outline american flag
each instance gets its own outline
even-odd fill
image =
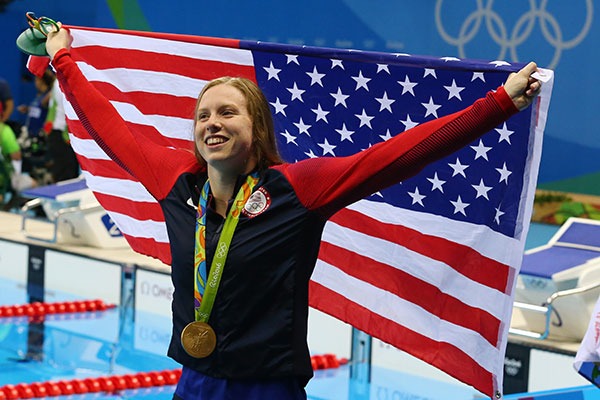
[[[502,392],[503,363],[515,281],[520,265],[531,211],[541,147],[541,139],[551,87],[547,85],[534,105],[456,153],[425,168],[418,175],[356,203],[336,214],[325,227],[319,259],[310,285],[311,305],[435,366],[491,397]],[[69,27],[74,40],[71,53],[86,77],[109,99],[136,135],[145,135],[166,146],[192,147],[192,114],[198,92],[208,80],[225,75],[250,77],[263,89],[272,107],[280,150],[289,163],[309,157],[331,157],[352,154],[403,132],[420,123],[463,109],[488,91],[497,88],[517,66],[504,62],[487,62],[334,49],[328,49],[180,35]],[[119,168],[86,133],[72,108],[66,105],[72,141],[88,183],[135,250],[171,263],[163,214],[154,199],[135,178]]]
[[[600,297],[597,301],[591,316],[586,333],[577,352],[573,365],[574,368],[580,375],[588,380],[597,387],[600,388]]]

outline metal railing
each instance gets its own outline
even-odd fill
[[[27,201],[21,208],[22,221],[21,228],[22,233],[28,238],[49,243],[56,243],[58,238],[58,226],[60,221],[70,214],[93,211],[98,211],[104,209],[98,204],[80,205],[67,207],[56,210],[47,218],[39,217],[31,215],[31,211],[43,206],[43,199],[38,198]],[[51,238],[41,237],[28,232],[26,227],[27,221],[33,221],[45,223],[52,225],[52,234]],[[78,237],[77,232],[72,232],[73,237]]]
[[[549,336],[551,328],[551,319],[554,308],[554,302],[558,299],[584,293],[600,287],[600,282],[576,288],[570,289],[555,292],[547,298],[546,302],[542,305],[535,305],[527,303],[517,302],[513,302],[513,307],[535,313],[545,314],[545,319],[544,330],[541,332],[537,332],[530,330],[515,328],[510,328],[509,333],[517,335],[541,340],[545,339]]]

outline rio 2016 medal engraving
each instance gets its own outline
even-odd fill
[[[209,356],[214,350],[216,346],[216,335],[213,329],[206,322],[196,321],[188,324],[183,330],[181,334],[181,342],[184,349],[189,355],[195,358],[203,358]]]

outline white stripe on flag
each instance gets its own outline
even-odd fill
[[[98,145],[94,140],[90,139],[82,139],[75,136],[71,134],[69,135],[72,148],[78,154],[82,155],[88,159],[105,160],[110,160],[110,158]]]
[[[83,171],[83,174],[89,187],[94,191],[100,193],[118,197],[138,202],[152,202],[156,203],[156,199],[152,196],[140,182],[128,180],[103,177],[91,175],[88,171]]]
[[[132,104],[113,101],[111,103],[125,120],[129,122],[156,128],[162,136],[166,137],[179,139],[192,140],[193,132],[193,120],[167,116],[157,115],[144,115]]]
[[[169,242],[167,231],[164,222],[159,222],[148,220],[139,220],[117,212],[111,211],[110,215],[119,228],[123,233],[134,237],[154,239],[156,242],[167,243]]]
[[[466,304],[486,311],[497,318],[502,319],[504,315],[499,304],[512,303],[512,299],[501,292],[471,280],[444,263],[429,258],[395,243],[371,236],[344,227],[328,221],[321,240],[343,248],[350,249],[356,253],[364,255],[376,261],[390,266],[396,269],[401,270],[421,280],[437,287],[441,292],[446,293]]]
[[[182,97],[197,98],[199,92],[206,83],[205,81],[165,72],[123,68],[114,68],[99,70],[84,62],[77,62],[77,64],[86,78],[90,81],[95,82],[109,82],[122,92],[127,92],[134,91],[161,94],[165,94]],[[157,81],[164,82],[160,85],[155,84]]]
[[[253,66],[252,52],[246,50],[178,41],[125,34],[92,31],[73,28],[72,33],[73,39],[72,48],[83,47],[89,45],[98,45],[100,42],[104,48],[140,50],[165,54],[170,54],[185,57],[243,65]]]
[[[513,269],[520,267],[523,255],[523,244],[518,240],[507,237],[492,230],[488,227],[460,221],[453,220],[433,214],[418,212],[400,208],[387,203],[362,200],[349,206],[347,208],[369,216],[382,222],[403,226],[420,232],[426,235],[441,237],[456,243],[461,243],[472,248],[484,256],[506,265]]]
[[[146,126],[157,129],[162,136],[166,137],[191,141],[193,136],[193,120],[176,117],[159,115],[146,115],[140,112],[133,104],[114,101],[110,102],[125,121]],[[66,103],[65,110],[65,114],[69,120],[78,120],[78,117],[70,103]],[[104,159],[100,157],[94,157],[98,158]]]
[[[499,355],[498,349],[492,346],[477,332],[448,322],[426,311],[420,307],[397,296],[390,292],[382,290],[363,281],[346,274],[338,268],[319,260],[312,276],[312,280],[381,316],[435,341],[449,343],[460,349],[488,371],[494,371]]]

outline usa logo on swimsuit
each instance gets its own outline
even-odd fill
[[[262,213],[269,207],[271,203],[271,199],[270,195],[264,187],[260,187],[250,196],[244,207],[243,212],[247,217],[252,218]]]

